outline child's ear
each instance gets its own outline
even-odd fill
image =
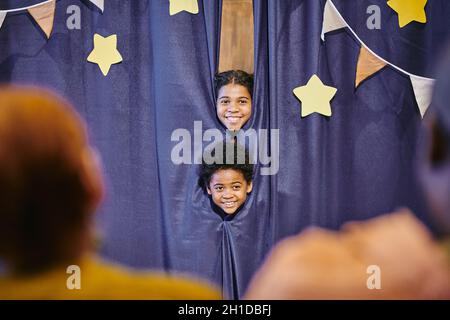
[[[252,191],[253,185],[251,181],[247,186],[247,193],[250,193]]]
[[[208,194],[211,195],[212,194],[210,189],[208,185],[207,184],[206,189]]]

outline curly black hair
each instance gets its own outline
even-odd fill
[[[211,149],[208,156],[205,156],[208,150],[208,148],[205,152],[199,174],[199,183],[205,191],[206,190],[211,180],[212,175],[216,172],[220,170],[233,169],[241,172],[248,183],[252,182],[254,165],[251,160],[247,149],[240,145],[234,142],[221,142],[214,145]]]
[[[251,97],[253,97],[253,84],[254,80],[253,75],[241,70],[231,70],[222,72],[215,75],[214,80],[215,88],[217,96],[220,88],[226,85],[231,84],[238,84],[246,87]]]

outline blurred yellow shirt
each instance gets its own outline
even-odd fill
[[[56,268],[54,270],[30,277],[0,277],[0,299],[4,300],[11,299],[93,299],[135,299],[144,300],[148,299],[169,300],[198,300],[221,299],[219,291],[208,283],[195,279],[179,276],[174,276],[161,272],[144,272],[131,270],[123,267],[103,262],[98,258],[90,256],[85,258],[78,264],[80,272],[80,289],[70,289],[74,273],[72,272],[67,273],[67,266]]]

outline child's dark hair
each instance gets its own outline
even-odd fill
[[[221,87],[230,84],[238,84],[246,87],[251,97],[253,96],[253,75],[241,70],[230,70],[220,73],[216,74],[214,80],[216,93],[217,95]]]
[[[221,142],[214,145],[208,156],[204,156],[202,162],[199,175],[199,183],[205,191],[208,186],[214,173],[220,170],[232,169],[241,172],[248,183],[252,182],[253,176],[253,171],[254,165],[251,160],[248,151],[242,146],[233,142]],[[215,153],[219,151],[219,155]]]

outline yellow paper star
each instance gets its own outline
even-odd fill
[[[330,102],[336,93],[337,89],[333,87],[324,85],[318,76],[314,74],[309,80],[305,86],[301,86],[294,89],[293,92],[297,98],[301,101],[302,107],[301,116],[305,117],[315,112],[319,113],[326,116],[331,116],[332,113],[331,110]]]
[[[197,14],[199,11],[198,4],[197,0],[169,0],[170,2],[169,15],[174,15],[182,11],[186,11],[193,14]]]
[[[392,9],[398,13],[399,24],[400,28],[401,28],[413,21],[416,21],[422,23],[426,23],[426,19],[425,6],[428,0],[391,0],[386,3],[392,8]]]
[[[104,76],[106,76],[108,73],[112,64],[120,63],[123,60],[121,55],[117,49],[117,35],[115,34],[105,37],[95,33],[94,38],[94,48],[91,52],[87,58],[87,61],[98,64]]]

